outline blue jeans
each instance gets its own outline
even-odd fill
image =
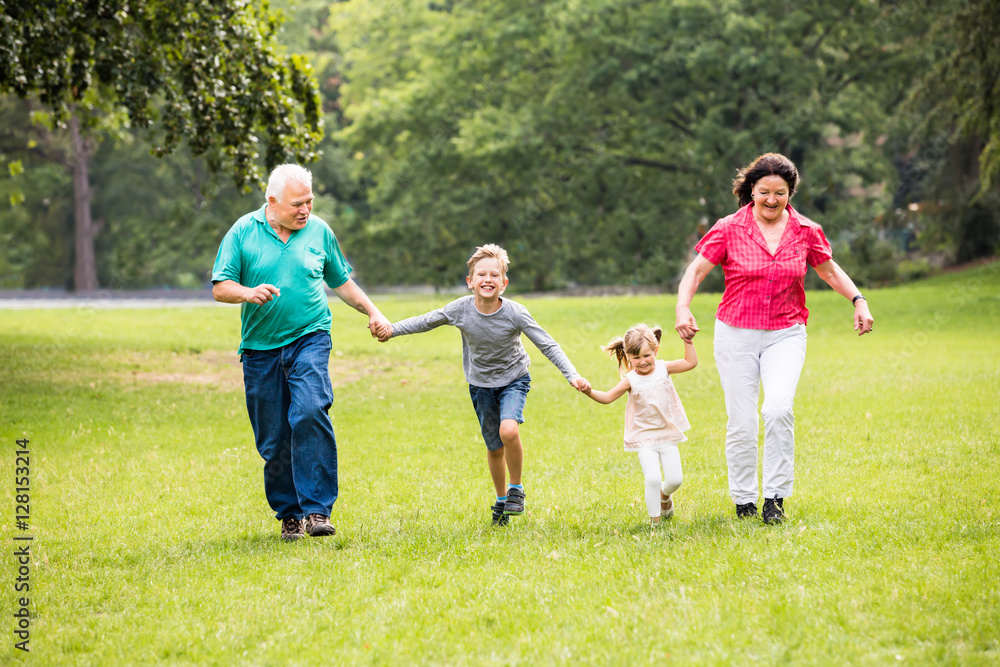
[[[332,425],[328,412],[334,399],[328,369],[332,344],[329,332],[315,332],[304,336],[283,347],[271,350],[244,350],[241,359],[243,367],[247,406],[258,452],[264,460],[264,482],[266,498],[278,519],[291,518],[301,519],[312,512],[328,516],[338,496],[337,449]]]
[[[530,387],[530,374],[525,374],[504,387],[480,387],[470,384],[470,396],[481,426],[481,432],[489,451],[495,451],[504,447],[499,432],[500,423],[507,419],[514,419],[519,425],[524,423],[523,411],[526,403],[526,397]]]

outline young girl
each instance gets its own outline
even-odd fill
[[[582,391],[599,403],[610,404],[627,392],[629,396],[625,416],[624,447],[626,451],[636,451],[645,479],[645,496],[651,524],[659,524],[661,516],[669,519],[674,513],[674,504],[671,494],[682,485],[682,473],[678,444],[687,439],[683,432],[690,427],[678,395],[669,376],[691,370],[697,366],[697,354],[691,339],[684,339],[684,359],[670,361],[656,360],[662,331],[659,327],[651,329],[646,324],[637,324],[628,330],[623,338],[613,339],[603,350],[616,357],[623,376],[618,384],[606,392],[586,388]]]

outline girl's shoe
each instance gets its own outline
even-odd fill
[[[664,496],[661,491],[660,507],[661,509],[661,518],[671,518],[674,514],[675,510],[672,495]]]

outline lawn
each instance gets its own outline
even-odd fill
[[[638,462],[620,446],[625,400],[603,407],[578,394],[529,342],[533,379],[524,428],[527,513],[500,530],[489,525],[491,490],[482,445],[461,370],[460,335],[450,327],[378,344],[368,336],[364,317],[334,302],[333,415],[340,454],[341,496],[334,510],[335,537],[283,544],[262,492],[262,464],[253,447],[237,357],[238,308],[0,311],[0,485],[3,502],[0,612],[5,620],[0,662],[73,665],[156,664],[224,665],[331,664],[866,664],[909,663],[996,664],[1000,661],[1000,487],[996,472],[1000,449],[1000,263],[901,287],[868,291],[876,332],[860,339],[851,331],[851,306],[830,291],[810,292],[809,352],[797,396],[796,492],[786,503],[789,521],[776,527],[735,519],[726,488],[724,404],[712,355],[712,316],[719,295],[697,296],[699,368],[674,379],[693,427],[681,451],[685,477],[675,518],[657,530],[647,527]],[[637,321],[673,326],[672,297],[523,298],[593,385],[606,390],[618,380],[615,365],[598,347]],[[30,527],[16,526],[16,439],[30,439]],[[443,305],[451,297],[376,299],[394,321]],[[30,655],[14,648],[22,596],[30,597]],[[30,544],[29,592],[16,592],[19,565],[14,551]],[[667,332],[660,357],[681,357],[681,345]]]

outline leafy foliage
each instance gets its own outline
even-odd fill
[[[155,128],[156,154],[172,153],[183,140],[189,143],[193,155],[204,156],[209,169],[230,171],[237,184],[245,188],[260,181],[258,142],[263,143],[265,164],[272,166],[288,160],[309,161],[315,158],[312,148],[320,136],[319,96],[307,63],[299,55],[279,59],[271,42],[279,25],[266,6],[234,0],[219,2],[208,0],[90,0],[21,0],[0,2],[0,91],[11,91],[22,97],[35,95],[63,121],[69,107],[95,88],[127,110],[133,128]]]
[[[921,230],[923,248],[939,252],[958,262],[996,255],[1000,249],[1000,81],[1000,4],[995,0],[955,0],[935,6],[937,17],[919,43],[927,55],[927,66],[913,89],[900,125],[911,130],[910,149],[902,168],[910,172],[914,181],[910,198],[918,209],[915,224]]]
[[[567,283],[668,283],[686,261],[699,224],[707,225],[735,208],[729,189],[736,170],[760,153],[776,149],[796,159],[805,179],[795,202],[808,215],[820,215],[829,232],[860,230],[880,212],[878,184],[890,179],[893,169],[878,145],[892,106],[901,97],[910,55],[888,42],[872,27],[880,16],[879,4],[846,1],[794,3],[591,1],[580,2],[459,3],[445,13],[425,6],[345,5],[339,12],[349,80],[345,94],[350,125],[340,134],[362,158],[358,166],[376,183],[368,193],[374,210],[367,229],[402,267],[423,254],[422,277],[438,284],[454,283],[471,246],[490,240],[509,246],[516,269],[535,289]]]
[[[932,119],[952,125],[959,136],[979,135],[985,144],[977,155],[980,167],[979,181],[982,191],[1000,184],[1000,21],[1000,0],[974,0],[947,3],[941,19],[927,38],[927,43],[943,51],[917,91],[918,98],[930,102]]]
[[[206,181],[215,168],[237,174],[262,161],[312,158],[317,213],[332,223],[363,283],[452,285],[462,280],[465,260],[475,244],[496,241],[511,250],[513,290],[544,289],[576,284],[670,284],[687,261],[699,233],[736,206],[729,187],[737,169],[762,152],[775,149],[795,159],[803,178],[793,204],[825,226],[839,261],[860,284],[883,283],[927,272],[940,263],[995,253],[1000,232],[998,190],[988,184],[996,108],[996,22],[989,19],[996,0],[936,3],[842,0],[793,2],[556,0],[544,3],[435,2],[272,0],[277,12],[236,2],[182,1],[0,2],[0,63],[29,57],[57,104],[46,125],[56,129],[68,104],[82,111],[92,143],[103,143],[93,156],[94,219],[106,222],[96,250],[102,284],[192,285],[211,268],[211,241],[258,200]],[[72,206],[67,170],[76,158],[59,134],[35,130],[24,110],[0,99],[0,163],[18,185],[0,178],[0,198],[24,198],[27,209],[0,218],[0,274],[8,285],[65,285]],[[192,139],[166,166],[145,160],[148,140],[160,155],[177,148]],[[33,39],[49,21],[64,51]],[[27,60],[18,60],[0,79],[28,78]],[[255,157],[260,147],[287,147],[285,156]],[[277,92],[258,94],[269,71]],[[721,274],[714,271],[704,288],[722,288]],[[84,88],[70,86],[76,71],[86,72]],[[922,253],[900,264],[904,247]],[[292,155],[308,134],[310,150]],[[296,78],[313,92],[295,94]],[[236,179],[246,189],[260,176]]]

